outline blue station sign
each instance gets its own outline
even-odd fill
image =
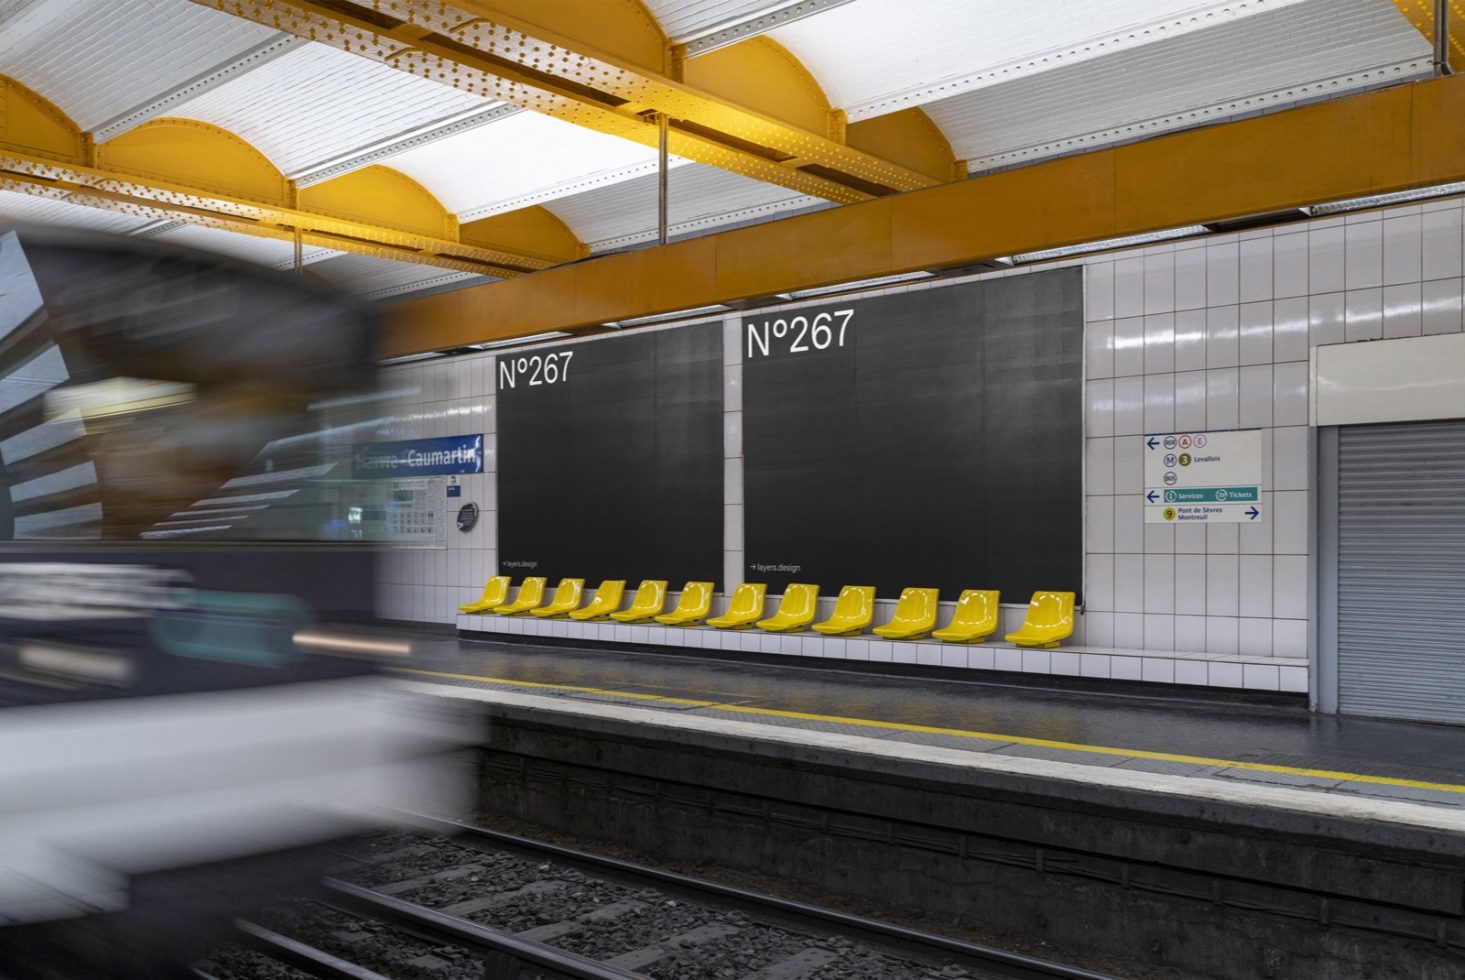
[[[483,435],[470,435],[383,443],[358,444],[353,447],[353,468],[355,476],[362,478],[396,478],[434,475],[483,473]]]

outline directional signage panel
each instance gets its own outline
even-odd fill
[[[1262,520],[1261,487],[1262,462],[1261,429],[1206,432],[1168,433],[1144,435],[1145,523],[1254,523]]]

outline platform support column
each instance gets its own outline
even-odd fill
[[[1449,63],[1448,35],[1449,15],[1449,0],[1434,0],[1433,63],[1433,73],[1436,78],[1453,74]]]
[[[657,113],[658,137],[658,244],[665,245],[668,241],[668,116],[664,113]]]

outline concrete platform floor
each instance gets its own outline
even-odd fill
[[[1249,703],[1145,685],[1124,692],[1077,690],[1047,677],[981,681],[722,659],[717,657],[463,640],[426,634],[414,637],[418,654],[408,674],[413,680],[668,710],[690,715],[849,734],[986,753],[1177,776],[1240,781],[1465,809],[1465,729],[1400,722],[1317,716],[1290,702]]]

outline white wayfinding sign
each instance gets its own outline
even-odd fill
[[[1262,453],[1261,429],[1157,434],[1143,436],[1145,523],[1257,523],[1264,519],[1261,497]]]

